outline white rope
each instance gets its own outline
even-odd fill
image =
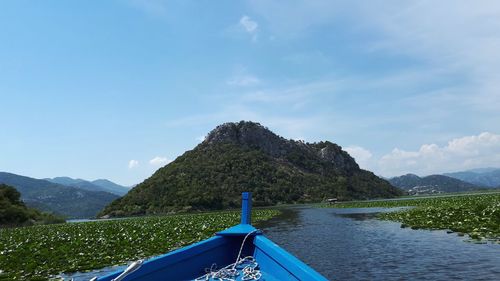
[[[240,259],[241,254],[245,243],[247,239],[250,235],[259,230],[255,229],[247,234],[244,238],[240,247],[238,255],[235,262],[232,264],[227,265],[227,266],[216,271],[217,266],[214,262],[210,269],[206,269],[206,274],[202,276],[195,279],[195,281],[199,281],[203,280],[208,281],[212,280],[225,281],[236,281],[236,279],[240,274],[239,270],[236,268],[245,265],[242,269],[243,276],[242,276],[241,280],[247,281],[248,280],[260,280],[262,275],[259,269],[256,268],[260,267],[253,256],[247,256]]]
[[[233,270],[236,266],[236,265],[239,261],[243,247],[244,247],[244,244],[247,238],[253,233],[257,231],[258,231],[258,229],[254,229],[254,230],[248,233],[244,238],[240,247],[240,249],[234,265],[233,266]]]

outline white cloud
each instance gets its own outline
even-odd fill
[[[467,136],[450,140],[446,145],[441,147],[436,144],[424,144],[416,151],[407,151],[396,148],[390,153],[381,157],[378,164],[377,172],[385,176],[394,176],[409,173],[415,173],[420,175],[424,175],[486,167],[496,167],[500,166],[500,135],[495,134],[488,132],[484,132],[478,135]]]
[[[249,17],[245,15],[241,17],[239,21],[239,26],[246,32],[252,36],[252,40],[255,41],[257,40],[258,24],[257,22],[253,20]]]
[[[227,81],[227,84],[233,86],[250,86],[255,85],[260,83],[260,79],[255,76],[248,74],[244,74],[246,75],[237,75],[233,77]]]
[[[173,160],[167,159],[169,158],[158,156],[155,157],[149,161],[150,164],[154,166],[162,166],[166,164],[171,162]]]
[[[157,156],[150,160],[149,159],[149,163],[154,166],[161,166],[171,162],[171,160],[165,157]]]
[[[131,169],[135,168],[139,165],[139,161],[135,160],[130,160],[128,164],[128,168]]]
[[[200,136],[199,135],[196,139],[197,141],[202,142],[205,140],[206,136],[204,135]]]
[[[257,31],[258,25],[258,23],[250,19],[248,16],[244,15],[240,20],[239,22],[242,27],[249,33],[253,33]]]
[[[349,146],[344,148],[344,150],[348,152],[356,161],[361,168],[365,169],[369,169],[369,163],[372,158],[372,153],[368,150],[362,147],[358,146]]]

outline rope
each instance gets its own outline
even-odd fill
[[[233,270],[236,266],[236,265],[238,262],[240,258],[242,250],[244,246],[246,239],[253,233],[257,231],[258,231],[258,229],[254,229],[254,230],[248,233],[247,234],[244,238],[240,247],[240,249],[237,257],[235,262],[233,266]]]
[[[243,248],[245,243],[247,239],[250,235],[258,230],[256,229],[248,233],[247,233],[243,240],[241,245],[235,262],[224,267],[216,271],[217,266],[214,262],[210,268],[205,270],[206,274],[202,276],[195,279],[195,281],[201,281],[203,280],[208,281],[212,280],[223,281],[236,281],[237,275],[239,277],[240,273],[237,267],[245,266],[241,269],[243,274],[241,280],[245,281],[250,280],[259,280],[263,276],[258,268],[259,266],[254,257],[252,256],[247,256],[240,259]]]

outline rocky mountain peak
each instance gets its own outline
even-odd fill
[[[303,157],[320,161],[332,163],[340,170],[345,171],[354,170],[358,170],[359,167],[353,158],[338,145],[330,142],[308,143],[302,141],[288,140],[275,134],[267,128],[258,123],[247,121],[242,121],[235,123],[225,123],[218,126],[210,132],[203,143],[203,145],[210,145],[220,143],[231,143],[259,149],[268,155],[277,158],[287,159],[294,158],[294,155],[300,154]]]
[[[317,144],[313,144],[313,146],[317,146],[317,153],[320,158],[325,161],[333,163],[335,166],[339,167],[344,170],[355,170],[360,169],[358,165],[355,161],[347,152],[343,151],[341,146],[330,142],[322,142]]]
[[[266,153],[275,157],[283,154],[287,146],[289,146],[288,141],[272,132],[267,128],[258,123],[247,121],[241,121],[239,122],[231,122],[220,125],[210,132],[204,141],[203,144],[228,143],[232,143],[261,149]]]

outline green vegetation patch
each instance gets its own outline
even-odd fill
[[[378,218],[402,222],[402,227],[410,227],[414,229],[444,229],[463,234],[467,234],[474,239],[487,239],[496,242],[500,242],[500,193],[494,194],[468,195],[459,196],[424,198],[403,200],[360,202],[349,202],[331,205],[332,207],[343,208],[392,207],[413,206],[417,207],[411,209],[398,212],[381,213]]]
[[[61,223],[65,221],[64,219],[48,213],[44,213],[32,208],[28,208],[20,199],[21,195],[15,188],[4,184],[0,184],[0,228],[5,227],[26,226],[36,224],[40,224]]]
[[[310,144],[309,150],[298,144],[291,144],[288,152],[282,157],[276,158],[257,148],[229,143],[203,144],[179,157],[173,162],[157,171],[149,178],[134,188],[124,196],[114,201],[103,210],[99,216],[108,215],[118,217],[136,215],[150,215],[188,210],[220,210],[240,207],[240,193],[246,191],[252,192],[254,206],[271,206],[276,204],[320,202],[326,198],[338,198],[343,200],[402,196],[402,191],[392,186],[386,181],[376,177],[373,173],[355,168],[347,171],[338,168],[336,164],[319,158],[318,151],[341,150],[338,146],[331,143]],[[337,152],[340,158],[349,157],[345,152]],[[353,161],[351,165],[357,165]]]
[[[66,273],[91,270],[113,265],[123,264],[129,261],[158,255],[212,236],[216,232],[239,223],[240,217],[240,212],[218,212],[212,213],[134,218],[116,220],[61,224],[57,225],[45,225],[8,229],[0,229],[0,273],[0,280],[44,280],[62,272]],[[253,215],[253,222],[266,220],[278,214],[278,210],[254,210]]]

